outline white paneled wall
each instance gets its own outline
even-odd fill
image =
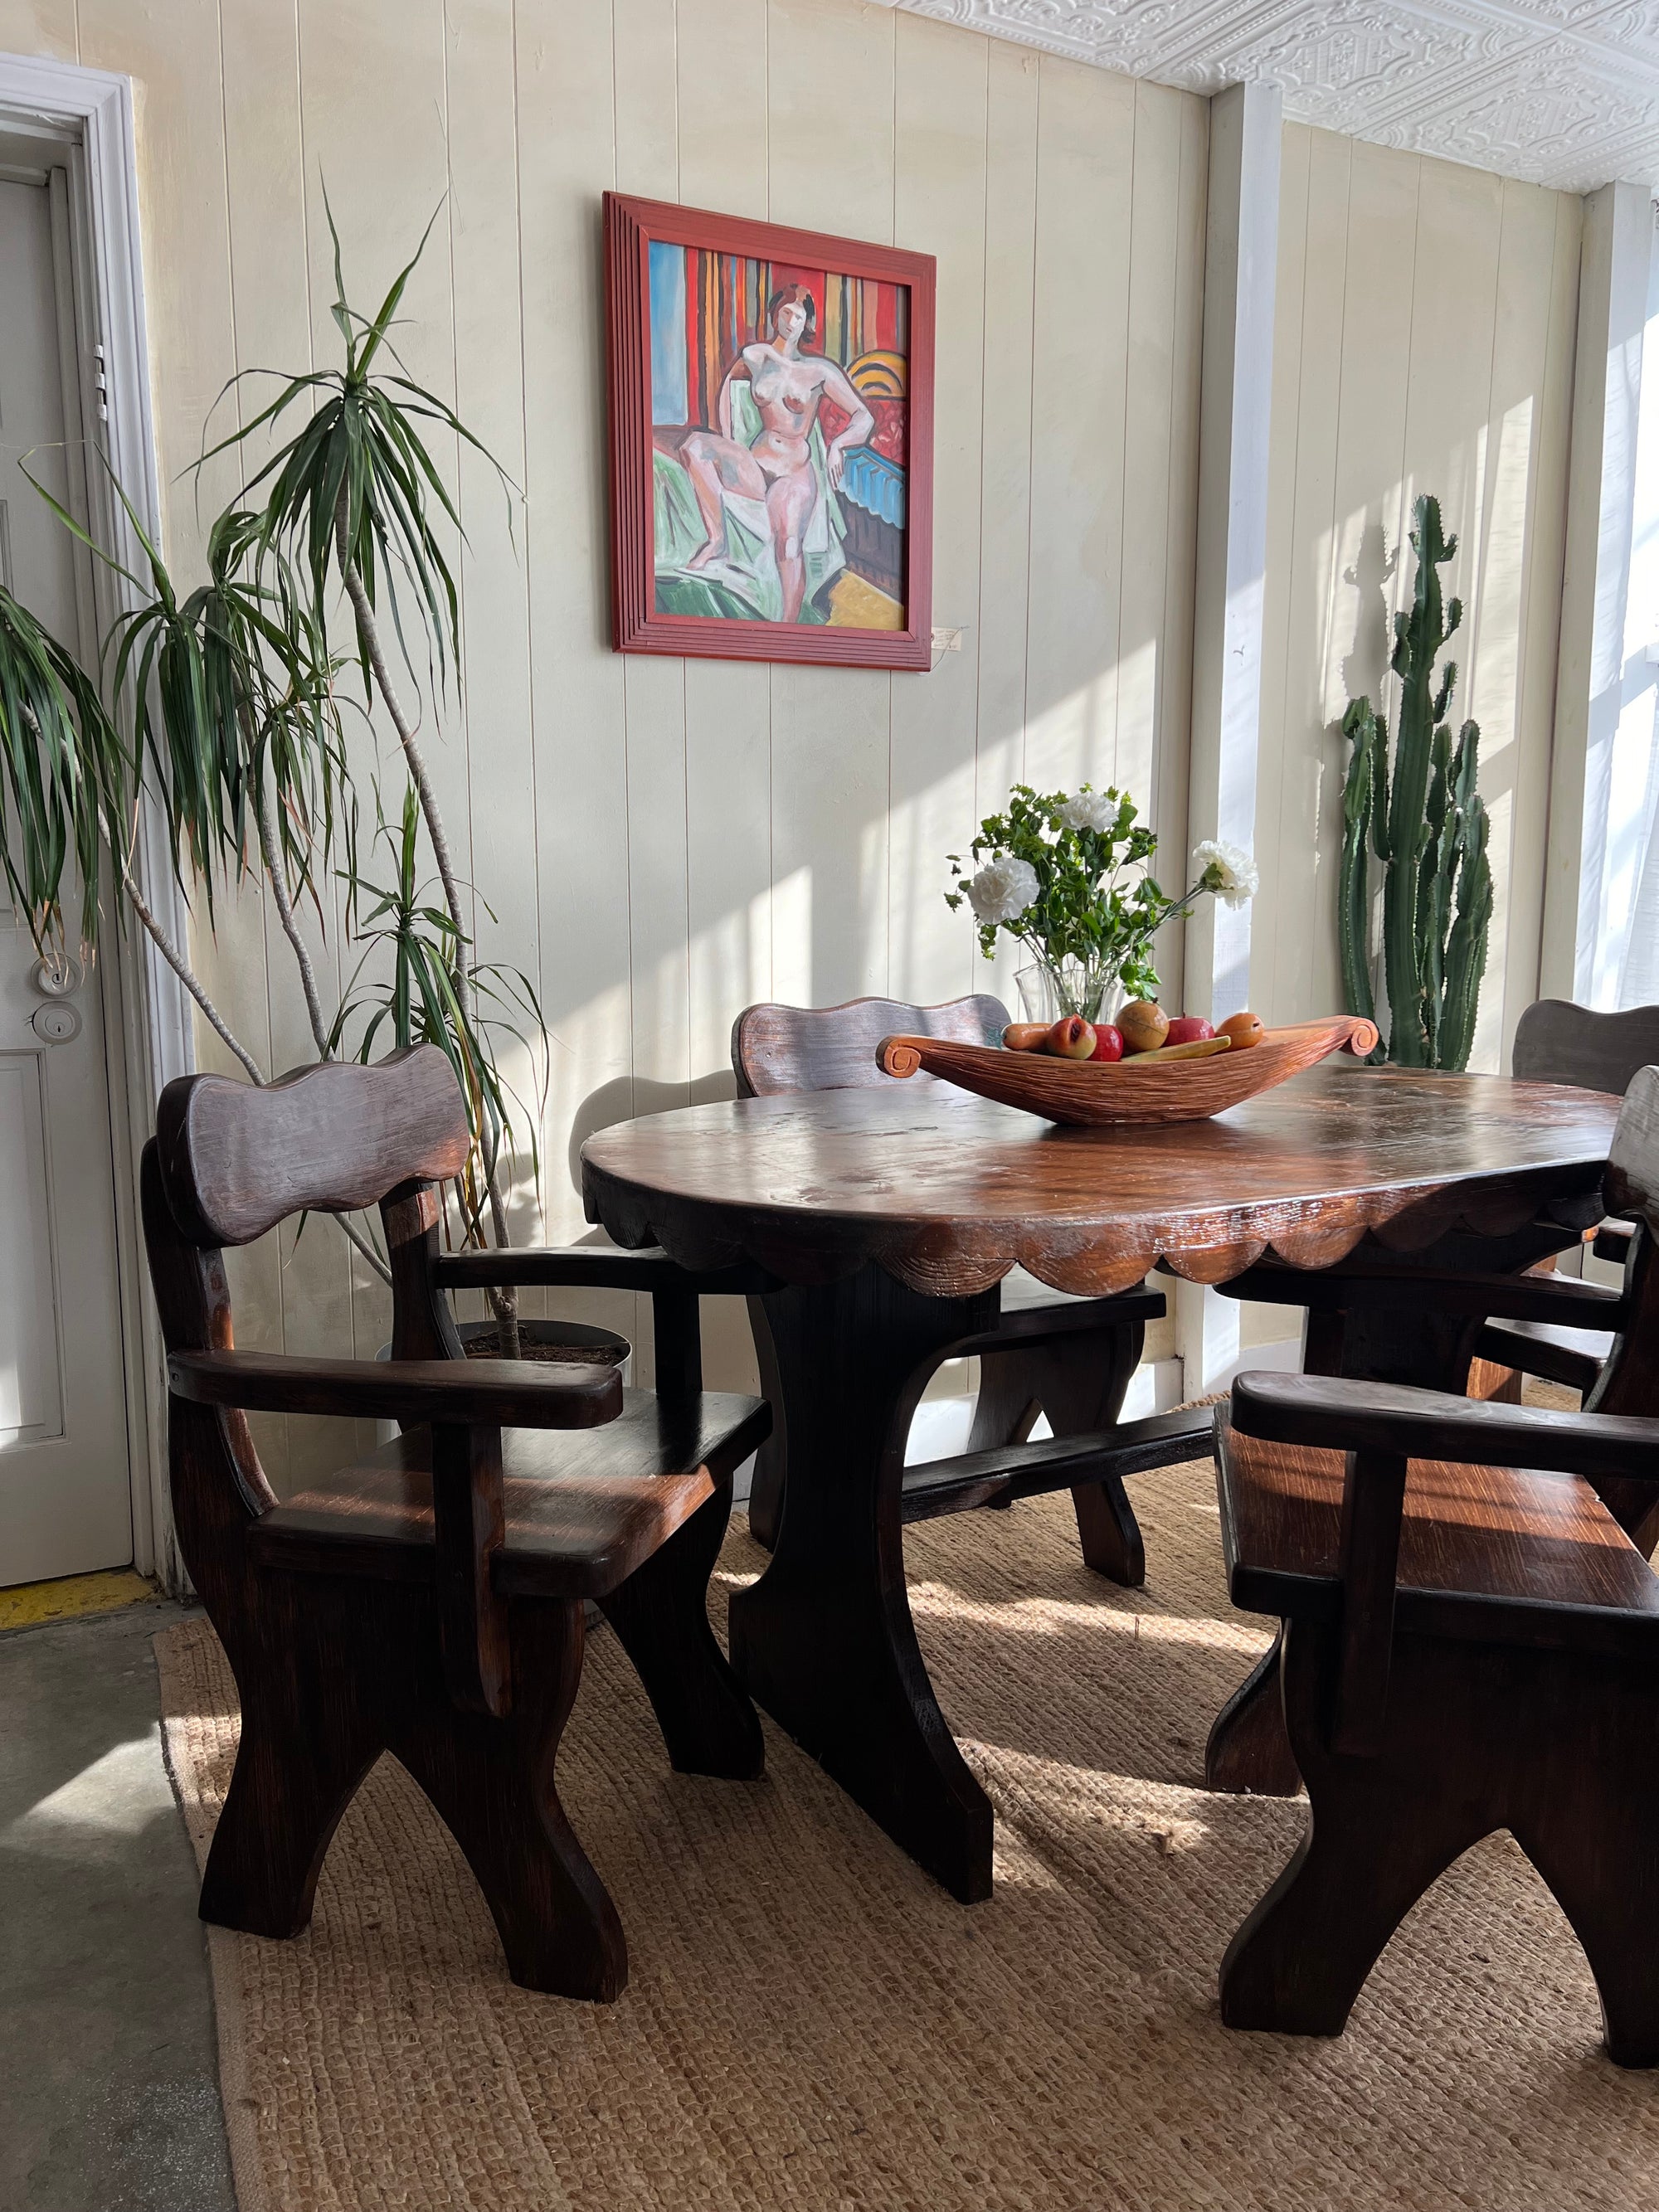
[[[170,560],[193,581],[201,535],[189,467],[215,399],[239,367],[302,368],[333,357],[325,182],[359,298],[376,296],[441,203],[400,338],[411,373],[453,401],[525,494],[508,530],[500,485],[479,461],[458,462],[465,524],[465,713],[428,702],[426,727],[443,804],[481,891],[480,944],[533,976],[555,1036],[540,1189],[549,1237],[583,1234],[572,1140],[606,1119],[707,1095],[725,1080],[734,1014],[761,996],[825,1003],[866,991],[937,1000],[985,983],[968,923],[943,907],[945,862],[1014,779],[1125,781],[1179,842],[1183,830],[1206,124],[1202,101],[855,0],[0,0],[0,45],[131,73],[137,83],[151,338]],[[939,259],[934,619],[963,635],[930,676],[620,658],[608,649],[599,196],[609,186],[933,252]],[[246,1340],[372,1350],[386,1334],[385,1304],[324,1222],[245,1255],[235,1286]],[[234,1025],[277,1067],[312,1054],[276,921],[246,900],[203,957]],[[262,1432],[279,1484],[332,1446],[313,1423]],[[710,1309],[714,1372],[735,1380],[747,1357],[740,1316]],[[202,483],[203,515],[235,488],[222,462]],[[342,974],[337,915],[321,957]],[[631,1298],[599,1305],[631,1332]]]
[[[1464,628],[1450,650],[1461,671],[1455,711],[1481,724],[1480,785],[1492,813],[1496,907],[1474,1066],[1505,1068],[1516,1020],[1537,992],[1547,792],[1563,550],[1580,216],[1577,198],[1298,126],[1286,127],[1283,161],[1257,848],[1264,883],[1254,912],[1253,980],[1260,1010],[1271,1020],[1298,1019],[1341,1006],[1334,911],[1346,746],[1339,726],[1349,696],[1378,691],[1413,557],[1401,547],[1416,496],[1433,491],[1462,546],[1445,578],[1465,601]]]

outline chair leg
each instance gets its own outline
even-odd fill
[[[1301,1778],[1285,1728],[1281,1694],[1280,1668],[1281,1638],[1278,1638],[1222,1708],[1211,1728],[1205,1753],[1205,1787],[1215,1792],[1293,1797],[1300,1792]]]
[[[628,1979],[626,1942],[616,1908],[570,1826],[556,1793],[554,1773],[557,1747],[578,1687],[583,1647],[582,1608],[576,1601],[519,1600],[512,1607],[514,1709],[503,1719],[459,1711],[437,1692],[423,1696],[390,1745],[429,1797],[468,1858],[495,1922],[513,1982],[532,1990],[604,2002],[619,1996]]]
[[[726,1533],[732,1503],[729,1480],[635,1575],[600,1602],[650,1696],[675,1770],[735,1779],[753,1779],[763,1771],[764,1746],[758,1716],[715,1640],[708,1618],[707,1595],[710,1575]]]
[[[1562,1693],[1528,1699],[1528,1718],[1538,1782],[1508,1824],[1560,1905],[1584,1951],[1598,1985],[1609,2058],[1623,2068],[1650,2068],[1659,2063],[1659,1772],[1649,1670],[1595,1654],[1555,1669]]]
[[[1434,1728],[1435,1713],[1395,1711],[1400,1685],[1390,1684],[1389,1747],[1376,1758],[1335,1757],[1324,1748],[1322,1737],[1335,1639],[1301,1624],[1287,1624],[1283,1645],[1285,1705],[1291,1743],[1310,1788],[1310,1826],[1293,1858],[1232,1938],[1220,1968],[1220,2014],[1229,2027],[1324,2036],[1340,2034],[1354,2001],[1389,1938],[1417,1899],[1465,1849],[1501,1824],[1484,1792],[1450,1786],[1440,1759],[1416,1756],[1423,1727]]]
[[[200,1917],[213,1924],[279,1940],[295,1936],[311,1922],[316,1885],[330,1840],[352,1797],[382,1747],[382,1736],[350,1698],[301,1701],[286,1669],[302,1663],[291,1651],[283,1665],[272,1664],[258,1678],[241,1680],[241,1734],[231,1783],[210,1850],[199,1899]]]

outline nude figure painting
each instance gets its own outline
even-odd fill
[[[618,647],[914,667],[927,665],[927,501],[930,489],[933,264],[924,257],[606,197]]]

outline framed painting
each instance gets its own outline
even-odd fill
[[[910,669],[931,665],[932,434],[935,263],[927,256],[608,193],[605,198],[611,428],[614,646],[620,651]]]

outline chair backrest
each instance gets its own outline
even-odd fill
[[[1006,1007],[992,996],[976,995],[926,1007],[881,998],[860,999],[828,1008],[805,1009],[770,1003],[753,1005],[738,1017],[732,1034],[732,1060],[740,1096],[754,1096],[882,1085],[893,1081],[877,1065],[877,1049],[884,1038],[896,1034],[921,1035],[971,1044],[996,1044],[1010,1018]]]
[[[1526,1008],[1516,1028],[1511,1072],[1516,1078],[1577,1087],[1623,1097],[1638,1070],[1659,1061],[1659,1006],[1644,1006],[1616,1012],[1601,1012],[1566,1000],[1542,1000]]]
[[[460,1172],[471,1142],[462,1097],[447,1058],[434,1045],[396,1052],[378,1063],[332,1062],[298,1071],[262,1088],[213,1074],[178,1079],[166,1087],[158,1103],[156,1139],[161,1179],[169,1208],[185,1241],[205,1249],[248,1243],[293,1214],[305,1211],[353,1211],[377,1202],[408,1181],[438,1182]]]

